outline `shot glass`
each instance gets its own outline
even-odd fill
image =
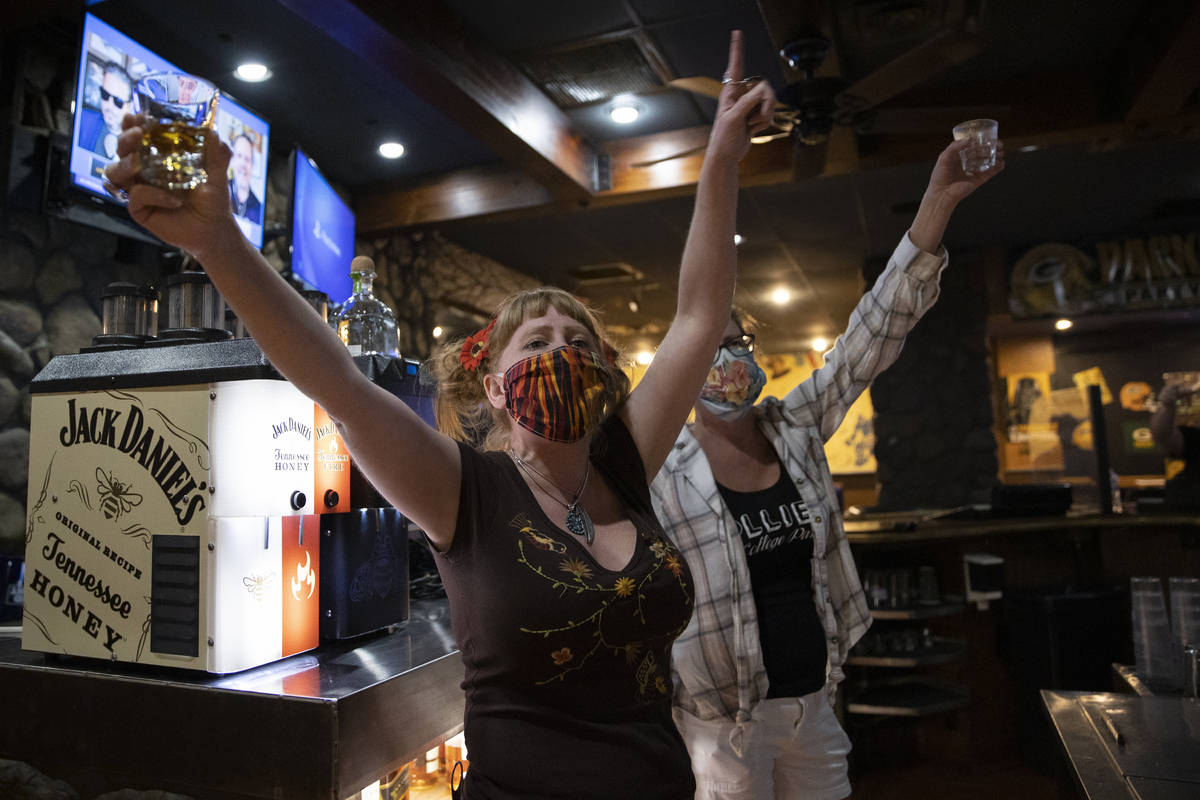
[[[998,136],[998,122],[990,119],[975,119],[958,124],[953,129],[953,136],[956,141],[969,140],[970,144],[960,151],[961,164],[964,172],[971,175],[986,172],[995,166]]]
[[[156,73],[142,77],[135,86],[133,96],[133,109],[147,118],[141,143],[141,177],[148,183],[169,190],[189,190],[207,181],[207,172],[204,165],[204,150],[207,136],[216,135],[213,130],[219,94],[211,84],[194,76],[178,73]]]

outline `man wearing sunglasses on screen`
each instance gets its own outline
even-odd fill
[[[877,281],[853,310],[846,330],[815,372],[780,399],[770,397],[755,405],[767,379],[755,360],[754,331],[747,315],[733,311],[696,406],[696,421],[683,429],[652,487],[653,506],[669,537],[685,557],[693,578],[695,602],[692,620],[673,645],[674,717],[692,758],[698,800],[838,800],[851,794],[846,760],[852,744],[835,716],[832,703],[848,651],[870,625],[870,614],[841,523],[839,506],[824,448],[857,397],[899,356],[906,335],[937,299],[940,274],[949,261],[940,240],[956,204],[1004,168],[1002,144],[994,167],[975,175],[964,172],[959,153],[966,144],[955,141],[939,155],[917,215]]]
[[[130,104],[133,81],[123,68],[112,62],[106,62],[99,88],[99,112],[84,108],[84,116],[80,126],[79,145],[110,160],[115,157],[117,136],[122,132],[121,122],[125,114],[131,112]]]

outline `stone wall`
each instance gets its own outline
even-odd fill
[[[97,230],[34,213],[12,211],[0,217],[0,552],[20,553],[23,549],[31,400],[28,382],[54,355],[75,353],[100,331],[100,298],[102,287],[114,280],[153,284],[157,278],[157,260],[147,258],[144,248],[121,246],[117,237]]]
[[[875,450],[880,510],[957,507],[966,504],[990,502],[992,486],[997,482],[998,466],[994,433],[986,334],[986,296],[983,258],[954,254],[942,277],[940,299],[909,335],[898,362],[877,378],[870,391],[875,411]],[[873,283],[880,267],[864,270],[866,279]]]
[[[372,256],[377,269],[376,295],[396,312],[400,352],[407,357],[423,359],[429,356],[435,343],[432,334],[435,325],[442,326],[446,339],[471,334],[486,323],[504,298],[515,292],[540,285],[538,281],[448,240],[436,232],[399,232],[390,236],[357,241],[357,254]]]

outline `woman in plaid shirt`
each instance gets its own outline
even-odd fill
[[[851,744],[832,711],[832,702],[848,651],[872,621],[844,533],[824,447],[855,400],[897,357],[909,331],[937,299],[939,275],[949,261],[940,240],[956,205],[1004,168],[1002,144],[994,168],[980,174],[964,173],[959,153],[968,142],[954,142],[939,155],[914,222],[894,252],[885,271],[853,310],[848,326],[819,369],[780,400],[771,396],[755,405],[766,378],[753,359],[754,334],[734,312],[696,407],[696,421],[683,429],[652,487],[655,510],[669,535],[686,557],[695,585],[695,612],[673,649],[675,719],[691,754],[699,799],[844,798],[850,794],[846,759]]]

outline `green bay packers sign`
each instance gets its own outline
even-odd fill
[[[1088,248],[1058,243],[1046,243],[1031,248],[1018,258],[1010,272],[1010,311],[1014,317],[1028,317],[1200,306],[1200,242],[1196,233],[1147,236],[1097,242]]]

